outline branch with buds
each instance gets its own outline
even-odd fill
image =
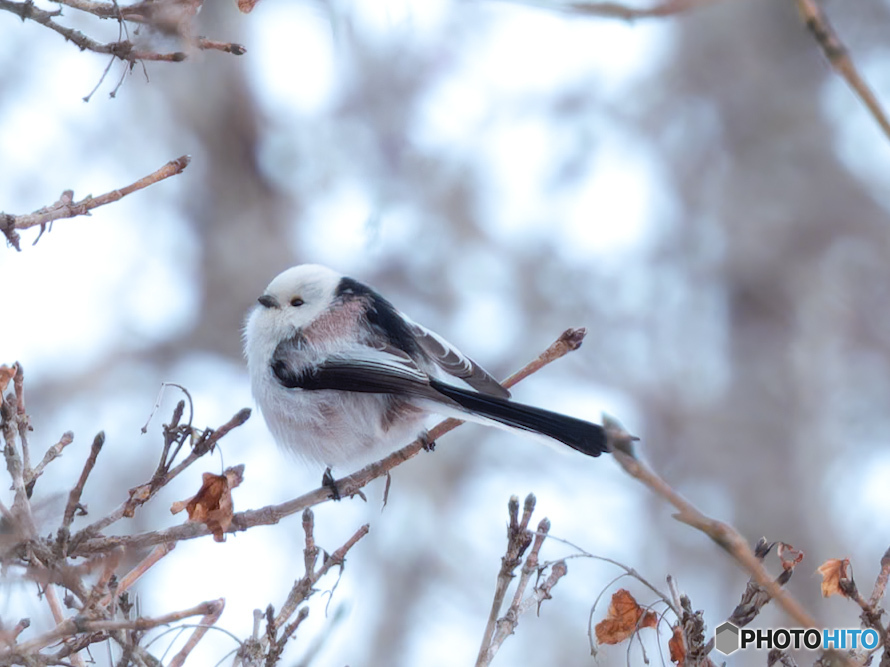
[[[29,214],[14,215],[0,212],[0,230],[7,239],[7,243],[21,252],[19,231],[40,225],[40,232],[32,244],[36,244],[44,232],[54,221],[79,216],[89,216],[93,209],[119,200],[128,195],[183,172],[190,163],[190,157],[185,155],[169,162],[159,169],[129,185],[95,197],[91,195],[75,202],[73,190],[65,190],[56,203],[42,208]],[[60,453],[61,448],[54,454],[46,453],[52,458]],[[33,472],[38,476],[42,472],[41,468]]]
[[[77,529],[77,522],[88,513],[80,498],[91,479],[90,474],[106,444],[104,433],[97,434],[79,475],[71,490],[55,537],[40,537],[31,499],[44,471],[75,438],[67,431],[32,468],[27,436],[30,426],[24,403],[23,368],[0,366],[0,395],[11,383],[14,389],[1,404],[0,428],[6,444],[4,452],[14,491],[14,503],[8,508],[0,502],[0,519],[5,523],[0,542],[0,564],[43,587],[56,627],[20,642],[28,624],[23,621],[5,633],[0,625],[0,663],[46,664],[65,659],[76,665],[84,664],[78,653],[93,643],[111,640],[147,665],[154,660],[140,642],[145,631],[193,616],[202,616],[200,624],[171,664],[181,664],[219,617],[225,602],[221,599],[157,617],[132,617],[131,588],[146,572],[172,552],[178,541],[212,534],[221,541],[226,534],[276,522],[298,512],[303,512],[305,574],[295,583],[278,613],[271,607],[256,613],[255,633],[236,650],[236,665],[273,665],[308,614],[305,604],[314,593],[316,583],[334,568],[342,568],[347,553],[370,529],[361,526],[349,540],[318,564],[319,551],[314,540],[312,506],[332,500],[326,486],[282,504],[236,513],[232,494],[245,473],[244,466],[233,466],[220,475],[205,473],[202,486],[192,498],[173,504],[173,511],[187,511],[188,521],[172,528],[133,535],[105,535],[107,529],[135,515],[139,508],[153,500],[161,489],[211,451],[225,437],[249,418],[251,410],[243,409],[215,430],[193,428],[191,415],[185,422],[186,401],[179,401],[164,429],[159,462],[147,481],[131,489],[116,510]],[[335,482],[344,496],[360,495],[363,487],[424,450],[419,439],[382,460]],[[493,653],[515,627],[519,615],[545,598],[565,571],[565,564],[551,566],[551,576],[527,598],[517,597],[492,638]],[[580,346],[586,331],[570,328],[534,361],[503,382],[509,387]],[[528,587],[543,538],[537,535],[522,572],[523,591]],[[153,548],[136,566],[121,572],[125,550]],[[445,420],[429,433],[436,439],[463,423],[457,420]],[[76,609],[75,616],[66,616],[55,590],[62,587],[67,605]],[[96,582],[88,585],[86,575],[99,572]],[[61,642],[63,648],[50,652],[52,643]],[[539,533],[548,529],[542,522]]]
[[[126,75],[135,65],[146,61],[165,62],[180,62],[186,60],[191,52],[198,50],[210,50],[242,55],[246,53],[246,48],[239,44],[208,39],[194,35],[194,19],[203,4],[203,0],[144,0],[130,5],[92,0],[53,0],[61,7],[53,11],[41,9],[31,0],[0,0],[0,11],[6,11],[16,15],[23,21],[32,21],[54,32],[84,51],[110,56],[110,60],[96,87],[84,100],[88,101],[104,79],[114,62],[118,60],[125,64],[124,72],[110,96],[114,97]],[[88,16],[98,20],[115,20],[119,26],[118,41],[104,42],[94,39],[83,32],[61,22],[64,17],[62,6],[72,9],[77,17],[75,24],[81,22],[81,17]],[[178,37],[183,43],[185,49],[171,52],[158,52],[139,47],[130,36],[130,26],[145,28],[166,37]]]

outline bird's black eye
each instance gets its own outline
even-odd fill
[[[294,307],[299,307],[305,304],[302,298],[298,297],[293,297],[290,301],[290,305]]]

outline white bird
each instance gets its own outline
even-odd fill
[[[471,420],[551,438],[587,455],[598,456],[607,449],[604,429],[600,425],[511,401],[509,393],[490,374],[435,333],[410,320],[374,290],[360,282],[319,265],[300,265],[282,272],[268,286],[247,318],[244,340],[253,394],[277,443],[305,459],[334,467],[369,461],[425,435],[424,421],[431,412]]]

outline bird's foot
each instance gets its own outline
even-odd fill
[[[327,467],[322,478],[322,486],[330,490],[331,494],[330,497],[336,501],[341,501],[341,496],[335,480],[332,474],[330,467]]]
[[[432,452],[435,450],[436,444],[434,440],[429,437],[428,431],[424,430],[418,437],[422,445],[423,451]]]

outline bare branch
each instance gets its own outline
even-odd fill
[[[809,612],[780,585],[779,581],[774,580],[737,530],[730,525],[706,516],[635,456],[631,444],[636,438],[629,435],[614,419],[605,419],[606,433],[615,459],[624,470],[678,510],[674,518],[695,528],[707,535],[730,555],[751,575],[753,580],[766,591],[801,628],[817,628],[816,621]],[[833,658],[837,658],[842,664],[853,665],[850,658],[835,651],[827,651]]]
[[[294,583],[279,613],[275,614],[273,606],[269,604],[264,613],[259,610],[254,610],[254,627],[251,637],[242,642],[237,652],[236,664],[251,667],[277,664],[286,644],[309,614],[308,608],[299,606],[316,592],[315,585],[334,566],[343,566],[347,552],[369,532],[369,525],[363,525],[338,549],[325,559],[319,569],[315,569],[318,551],[313,538],[314,522],[313,512],[307,509],[303,515],[303,527],[306,534],[306,547],[304,551],[305,575]],[[260,626],[265,618],[265,633],[261,637]],[[297,613],[293,620],[288,620]]]
[[[184,155],[168,163],[154,172],[121,189],[111,191],[96,197],[88,196],[77,202],[73,202],[73,191],[68,190],[63,193],[59,201],[50,206],[42,208],[30,214],[14,215],[0,212],[0,229],[13,247],[20,251],[19,236],[17,231],[39,225],[42,227],[56,220],[89,214],[92,209],[117,201],[130,194],[163,180],[181,173],[188,166],[191,157]],[[9,0],[0,0],[1,7]]]
[[[251,409],[241,409],[228,421],[217,429],[208,429],[201,433],[188,456],[178,465],[168,471],[168,467],[172,462],[172,458],[168,459],[167,454],[171,441],[166,438],[164,455],[151,480],[130,490],[128,499],[108,515],[79,531],[71,541],[71,550],[78,551],[80,542],[95,535],[108,526],[125,517],[133,517],[136,508],[147,502],[160,490],[202,456],[209,452],[221,438],[235,428],[245,423],[251,414]],[[172,424],[166,429],[165,438],[172,437],[171,433],[180,429],[183,438],[193,433],[191,426],[179,426],[179,422],[183,410],[177,405]],[[162,540],[145,546],[153,546],[171,540]]]
[[[163,53],[139,50],[129,39],[107,43],[99,42],[80,31],[60,24],[57,20],[62,14],[62,10],[48,11],[37,8],[31,0],[16,2],[12,0],[0,0],[0,10],[11,12],[23,20],[31,20],[55,32],[74,44],[81,50],[108,55],[128,63],[131,67],[140,61],[181,62],[189,56],[186,51]],[[116,2],[103,3],[86,0],[53,0],[59,3],[101,19],[113,19],[122,23],[132,22],[150,25],[161,31],[174,32],[187,39],[191,31],[191,22],[201,2],[193,7],[186,7],[184,12],[176,11],[170,16],[166,15],[163,3],[142,2],[122,7]],[[246,54],[246,48],[239,44],[198,38],[189,42],[191,47],[203,50],[215,50],[240,55]]]
[[[825,14],[814,0],[795,0],[802,19],[831,65],[847,83],[868,109],[886,136],[890,139],[890,120],[874,93],[862,77],[849,55],[848,51],[837,35]]]
[[[512,3],[526,5],[551,11],[594,18],[615,19],[630,22],[642,19],[653,19],[670,17],[691,11],[708,4],[714,4],[717,0],[662,0],[649,6],[637,7],[620,2],[589,0],[581,0],[566,2],[555,0],[508,0]]]
[[[217,622],[223,611],[225,606],[225,602],[222,598],[217,601],[217,607],[204,615],[199,624],[180,651],[174,657],[169,663],[169,667],[182,667],[191,652],[212,626]]]
[[[14,396],[10,395],[6,401],[0,395],[0,426],[4,439],[4,457],[6,461],[6,466],[12,480],[12,487],[14,491],[14,499],[11,512],[18,522],[24,533],[29,537],[34,537],[36,530],[24,478],[24,470],[22,460],[16,445],[16,436],[17,430],[15,426],[17,420],[16,403]]]
[[[574,2],[557,5],[560,9],[564,7],[571,12],[587,16],[621,19],[627,21],[633,21],[638,19],[661,18],[672,16],[687,12],[707,4],[712,4],[715,0],[665,0],[652,6],[637,8],[614,2]]]
[[[312,568],[306,570],[306,575],[295,583],[274,622],[275,627],[281,627],[294,612],[299,604],[307,599],[313,591],[313,587],[332,567],[342,565],[349,550],[370,531],[369,524],[364,524],[338,549],[329,556],[318,570],[314,570],[314,562]],[[309,516],[310,526],[312,522],[312,510],[306,510]],[[307,545],[311,539],[307,534]]]
[[[33,470],[25,470],[24,475],[24,479],[29,496],[30,496],[37,479],[42,475],[47,465],[62,454],[63,449],[73,442],[74,436],[71,431],[66,431],[57,443],[48,448],[41,462]]]
[[[874,588],[869,600],[869,606],[876,609],[884,595],[890,575],[890,547],[885,552],[881,559],[881,569],[875,583]]]
[[[79,506],[80,498],[87,480],[97,460],[99,454],[105,442],[105,434],[101,430],[95,437],[89,454],[77,483],[71,491],[69,497],[63,517],[62,528],[67,530],[73,521],[75,513]]]
[[[62,639],[81,634],[122,630],[147,630],[198,615],[204,616],[221,613],[225,600],[219,599],[212,601],[207,601],[188,609],[163,615],[155,618],[141,617],[130,620],[94,620],[78,616],[65,620],[46,633],[26,642],[16,645],[12,650],[0,651],[0,659],[18,656],[26,656]]]
[[[154,549],[141,561],[119,580],[113,595],[119,595],[127,590],[152,567],[156,564],[168,554],[173,551],[176,545],[172,543],[159,545]],[[108,605],[112,600],[112,596],[109,595],[99,603],[102,605]]]
[[[202,37],[196,39],[196,46],[202,50],[215,50],[233,54],[234,55],[243,55],[248,51],[243,45],[235,43],[212,40]]]
[[[521,563],[521,557],[532,541],[532,536],[527,527],[537,500],[533,494],[529,494],[525,500],[521,522],[518,518],[519,501],[517,496],[512,496],[508,503],[508,512],[510,520],[508,526],[508,545],[497,579],[496,587],[488,620],[479,653],[477,657],[477,666],[482,661],[491,644],[497,625],[498,618],[510,583],[514,576],[513,572]]]
[[[815,619],[771,577],[737,530],[728,524],[707,517],[680,495],[644,463],[619,449],[612,451],[615,459],[628,474],[637,479],[678,510],[674,518],[695,528],[706,534],[737,561],[800,626],[806,628],[817,627]]]
[[[540,576],[547,565],[539,565],[539,552],[550,530],[550,521],[545,518],[540,521],[535,533],[527,529],[536,501],[532,493],[526,498],[522,520],[518,520],[518,497],[512,496],[508,504],[510,519],[508,530],[508,545],[497,580],[492,607],[476,663],[476,667],[483,667],[489,665],[508,636],[514,633],[521,615],[550,597],[551,590],[567,572],[565,561],[561,560],[550,565],[550,576],[539,586],[533,586],[532,593],[526,596],[525,592],[534,574]],[[498,617],[508,587],[516,567],[521,563],[521,556],[528,548],[528,555],[525,559],[511,604],[504,616]]]

